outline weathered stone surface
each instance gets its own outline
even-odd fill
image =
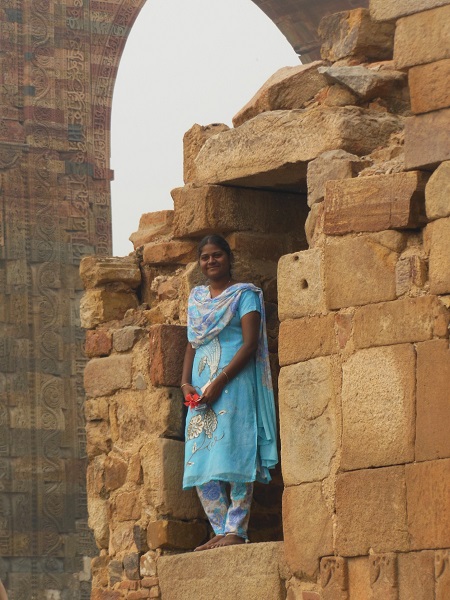
[[[311,360],[282,368],[279,376],[280,432],[282,443],[281,455],[283,477],[285,485],[297,485],[301,483],[321,480],[329,475],[332,461],[338,447],[338,424],[336,420],[336,397],[339,393],[339,380],[331,357],[320,357]]]
[[[196,252],[197,244],[193,241],[188,241],[172,240],[169,242],[151,242],[144,245],[143,252],[143,265],[176,264],[185,265],[192,261],[196,260]]]
[[[296,318],[318,313],[325,312],[324,284],[323,279],[323,262],[322,251],[317,248],[284,256],[280,258],[278,265],[278,289],[279,317],[281,321],[290,318]]]
[[[335,556],[322,558],[320,562],[320,581],[324,600],[348,600],[348,567],[347,560],[341,557]]]
[[[127,462],[118,456],[116,455],[110,454],[105,458],[104,465],[104,471],[103,478],[105,490],[108,492],[118,489],[124,485],[127,477],[127,472],[128,466]]]
[[[377,97],[388,96],[399,93],[401,89],[406,83],[406,74],[402,72],[388,69],[384,70],[376,70],[365,67],[361,65],[343,66],[319,67],[319,72],[323,74],[330,83],[338,83],[345,86],[353,93],[362,99],[367,100]]]
[[[443,218],[450,216],[450,161],[446,161],[438,167],[429,180],[425,189],[425,205],[427,218],[431,220]]]
[[[95,496],[88,495],[87,502],[88,500],[88,526],[92,529],[96,543],[98,548],[108,548],[109,542],[109,510],[108,501]]]
[[[365,235],[354,238],[346,237],[342,239],[330,239],[325,246],[324,265],[326,288],[326,302],[328,309],[334,309],[396,299],[395,267],[398,256],[396,246],[386,243],[390,241],[386,236],[380,237]],[[390,239],[395,240],[396,232],[390,232],[395,235]]]
[[[82,297],[80,304],[80,314],[81,326],[86,329],[90,329],[95,327],[100,324],[116,319],[121,319],[129,308],[135,308],[139,305],[136,295],[132,293],[109,291],[98,289],[88,289]]]
[[[184,461],[184,442],[161,438],[155,438],[144,446],[140,452],[143,471],[143,484],[147,501],[156,511],[158,515],[171,517],[175,519],[188,519],[205,518],[195,489],[182,491],[182,484]]]
[[[98,588],[94,588],[92,591],[91,600],[122,600],[123,596],[120,591],[115,591],[107,589]]]
[[[448,340],[433,340],[417,345],[417,410],[416,433],[416,460],[421,461],[450,457],[450,441],[449,437],[450,411],[450,353]]]
[[[394,60],[397,68],[401,69],[417,65],[434,62],[443,59],[450,58],[450,32],[448,25],[450,18],[450,4],[402,18],[397,22],[396,27],[394,51]]]
[[[85,288],[88,289],[105,285],[121,283],[132,289],[136,289],[141,284],[141,277],[138,263],[134,257],[117,258],[113,257],[104,258],[89,256],[82,259],[80,265],[80,274]]]
[[[370,569],[371,595],[371,600],[398,600],[399,589],[398,588],[398,576],[397,553],[390,552],[381,554],[371,554],[370,559]]]
[[[338,352],[338,346],[334,330],[334,314],[329,314],[300,318],[302,319],[288,320],[283,322],[280,327],[279,336],[279,358],[280,366],[284,366],[322,356],[326,356]]]
[[[107,356],[110,354],[112,347],[112,336],[106,329],[99,329],[97,330],[89,330],[86,332],[85,351],[86,355],[90,358]]]
[[[411,538],[411,549],[417,550],[439,548],[448,548],[450,544],[450,459],[432,461],[412,464],[405,466],[408,509],[408,527]]]
[[[415,295],[419,290],[423,290],[426,284],[428,277],[428,262],[423,249],[407,249],[400,257],[396,266],[396,292],[399,297],[403,295],[411,293]]]
[[[104,454],[109,452],[111,448],[111,434],[108,422],[103,421],[95,421],[86,423],[86,453],[90,459],[101,454]]]
[[[212,124],[205,126],[194,124],[191,129],[184,134],[183,141],[184,169],[183,173],[184,177],[184,182],[187,183],[196,181],[196,174],[195,159],[204,143],[211,137],[229,129],[228,125],[222,124]]]
[[[326,185],[325,200],[324,232],[329,235],[339,235],[353,232],[370,231],[382,231],[390,229],[415,228],[421,227],[426,223],[424,191],[427,177],[420,172],[399,173],[334,181],[328,181]]]
[[[87,363],[84,373],[84,386],[87,395],[91,397],[110,395],[119,389],[127,388],[131,388],[132,366],[132,357],[129,355],[124,355],[118,356],[115,355],[104,358],[95,358]]]
[[[171,233],[174,215],[174,211],[170,210],[163,210],[165,211],[160,211],[143,214],[140,218],[138,231],[131,234],[129,239],[133,244],[135,250],[148,243],[158,237],[167,235]]]
[[[386,59],[392,56],[393,41],[395,28],[391,23],[377,23],[371,20],[369,10],[360,8],[354,10],[336,13],[326,16],[321,20],[318,32],[323,42],[321,49],[322,58],[333,62],[346,57],[355,56],[362,59]]]
[[[398,574],[399,600],[410,600],[412,597],[415,600],[428,600],[434,597],[435,584],[434,577],[434,552],[430,551],[425,551],[421,552],[412,552],[398,555]]]
[[[281,68],[264,83],[254,96],[233,118],[233,124],[235,128],[248,120],[263,112],[277,110],[297,109],[302,108],[305,103],[313,98],[317,92],[326,85],[326,78],[318,72],[318,67],[324,64],[321,60],[310,63]]]
[[[114,514],[118,521],[137,520],[141,517],[141,505],[139,497],[139,492],[135,491],[131,492],[124,492],[117,495],[115,499]]]
[[[349,470],[405,463],[414,459],[415,409],[415,354],[413,345],[397,345],[358,351],[343,365],[342,404],[343,432],[342,437],[342,468]]]
[[[411,99],[411,108],[414,113],[424,113],[445,108],[450,107],[450,90],[447,84],[450,77],[450,58],[425,65],[415,67],[409,70],[409,84]]]
[[[306,163],[329,150],[340,149],[359,155],[368,154],[376,147],[385,143],[391,134],[402,129],[402,120],[394,116],[355,107],[320,107],[310,110],[275,111],[259,115],[239,127],[209,139],[202,148],[196,160],[198,179],[199,183],[231,183],[250,187],[285,188],[298,191],[304,187]],[[318,136],[316,131],[321,131],[322,135]]]
[[[355,177],[357,174],[367,163],[355,155],[341,150],[332,150],[322,154],[317,158],[308,163],[307,172],[308,200],[308,206],[312,206],[314,203],[322,201],[325,195],[325,185],[327,181],[345,179]]]
[[[427,226],[425,232],[425,243],[429,250],[429,272],[430,292],[436,294],[446,294],[450,293],[450,218],[435,220]]]
[[[355,556],[368,554],[370,548],[377,552],[405,551],[409,550],[409,539],[407,527],[406,504],[406,490],[404,466],[380,468],[338,474],[336,486],[336,508],[337,522],[335,551],[342,556]]]
[[[450,0],[374,0],[370,0],[370,12],[372,19],[381,21],[398,19],[400,17],[427,10],[438,7],[443,5],[450,4]]]
[[[286,594],[285,585],[280,576],[283,569],[283,543],[259,543],[257,544],[230,546],[209,552],[199,552],[192,554],[181,554],[161,557],[158,561],[158,573],[162,596],[166,600],[179,600],[183,598],[203,598],[206,590],[209,597],[218,600],[259,600],[263,597],[272,600],[284,600]]]
[[[450,109],[445,109],[405,119],[405,167],[407,170],[433,167],[441,162],[450,160],[450,136],[447,134],[450,129]]]
[[[174,226],[174,235],[179,237],[188,236],[200,236],[219,231],[223,234],[239,231],[246,231],[280,233],[284,233],[289,230],[303,228],[306,215],[306,211],[304,199],[301,195],[214,185],[197,187],[189,186],[174,189],[171,193],[174,200],[175,211]]]
[[[449,550],[438,550],[435,554],[435,565],[436,597],[435,595],[436,600],[446,600],[450,594],[450,554]]]
[[[179,386],[181,382],[182,367],[187,343],[186,327],[177,325],[153,325],[150,330],[150,367],[149,374],[153,385],[174,386]]]
[[[296,576],[312,578],[318,574],[320,557],[333,553],[333,535],[332,514],[324,499],[320,481],[286,488],[283,495],[283,515],[285,538],[284,546],[287,564],[291,572]]]
[[[436,337],[444,337],[448,335],[447,329],[449,318],[449,313],[436,296],[424,296],[415,298],[407,298],[385,303],[368,305],[357,309],[354,316],[353,337],[356,348],[365,348],[373,346],[384,346],[409,342],[420,342]]]
[[[127,326],[114,332],[113,337],[113,344],[115,352],[124,352],[130,350],[134,345],[137,340],[143,335],[144,331],[141,327],[133,326]]]
[[[148,546],[152,549],[168,549],[191,550],[205,541],[207,534],[206,524],[203,522],[188,522],[167,520],[166,519],[155,521],[150,523],[147,529],[147,538]]]
[[[312,205],[305,223],[305,232],[307,241],[310,248],[314,248],[320,245],[324,240],[323,226],[324,218],[324,202],[319,202]]]
[[[357,598],[365,599],[371,598],[370,579],[370,557],[359,557],[355,558],[347,559],[348,571],[348,586],[349,598]]]

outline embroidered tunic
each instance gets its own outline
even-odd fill
[[[276,463],[275,426],[273,422],[270,436],[265,435],[263,421],[267,421],[267,415],[261,415],[261,399],[258,395],[262,386],[267,386],[267,377],[271,388],[270,375],[266,372],[268,368],[267,343],[264,350],[249,362],[224,388],[220,396],[212,405],[201,410],[189,409],[186,422],[185,464],[183,484],[184,489],[200,485],[213,480],[232,482],[251,482],[255,480],[267,483],[271,480],[268,468]],[[249,284],[237,284],[227,289],[238,293],[233,308],[231,318],[215,337],[196,348],[192,374],[192,384],[201,394],[201,388],[220,374],[222,370],[232,359],[243,343],[242,330],[240,320],[246,314],[253,311],[264,313],[259,296],[260,290]],[[210,303],[221,302],[220,297],[210,298],[208,288],[202,286],[191,293]],[[261,459],[261,447],[258,440],[262,437],[264,445],[269,443],[266,438],[270,437],[271,451],[269,460]],[[196,316],[205,319],[203,314],[196,315],[190,298],[189,318],[194,321]],[[264,353],[265,373],[261,374],[261,357]],[[265,323],[261,323],[262,332],[265,336]],[[273,395],[268,406],[273,407]],[[273,408],[271,418],[275,419]]]

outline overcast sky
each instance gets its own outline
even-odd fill
[[[183,185],[182,140],[184,134],[195,122],[204,125],[221,121],[231,126],[231,119],[269,77],[280,67],[299,64],[299,59],[283,35],[261,10],[250,0],[147,0],[131,32],[121,61],[113,98],[111,168],[116,172],[112,186],[113,251],[116,256],[127,255],[133,248],[127,237],[136,230],[142,213],[174,208],[169,190]]]

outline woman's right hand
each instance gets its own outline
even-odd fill
[[[183,385],[182,390],[183,395],[185,400],[189,394],[196,394],[197,392],[197,390],[190,384],[186,385]]]

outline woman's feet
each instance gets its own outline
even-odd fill
[[[210,549],[214,544],[214,548],[216,543],[217,543],[225,537],[224,534],[219,534],[221,535],[216,535],[206,543],[195,548],[194,551],[200,551]]]
[[[220,538],[211,544],[210,544],[208,549],[218,548],[221,547],[233,545],[243,544],[247,541],[245,539],[235,534],[228,534],[224,536],[215,536]]]

